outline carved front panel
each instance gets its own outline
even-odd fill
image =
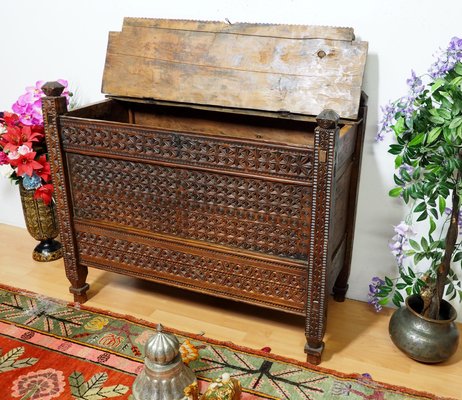
[[[162,131],[131,126],[112,125],[102,122],[94,122],[76,121],[69,118],[64,118],[61,133],[63,146],[66,151],[88,151],[152,161],[173,163],[183,165],[255,174],[299,181],[311,185],[313,176],[312,165],[313,156],[312,149],[308,148],[284,147],[261,143],[254,143],[237,140],[228,140],[191,134]]]
[[[82,260],[94,266],[117,271],[121,269],[129,269],[136,275],[145,276],[157,281],[170,283],[181,287],[200,288],[201,292],[225,295],[227,297],[270,306],[297,313],[303,313],[306,296],[306,274],[302,266],[290,266],[260,261],[244,256],[234,256],[212,251],[195,251],[186,245],[173,245],[164,241],[132,234],[115,234],[106,229],[92,228],[85,224],[77,223],[77,243]]]
[[[130,161],[74,154],[67,154],[72,186],[74,217],[88,220],[104,222],[137,229],[267,254],[304,260],[307,259],[310,218],[311,190],[309,186],[242,177],[189,169],[169,167]]]

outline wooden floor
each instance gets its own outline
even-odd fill
[[[303,347],[305,342],[303,318],[200,295],[194,294],[115,274],[91,269],[88,278],[90,298],[86,305],[134,316],[153,322],[160,322],[167,326],[193,333],[204,332],[206,336],[220,340],[232,341],[237,344],[254,348],[270,347],[274,353],[304,361]],[[325,339],[326,345],[321,366],[347,373],[369,373],[376,380],[430,392],[438,395],[462,399],[462,345],[450,361],[437,365],[425,365],[412,361],[398,351],[390,341],[387,329],[391,309],[377,315],[366,303],[348,300],[344,303],[336,303],[332,301],[329,305],[329,319]],[[0,283],[71,301],[62,260],[49,263],[33,262],[31,252],[36,243],[24,229],[0,224]]]

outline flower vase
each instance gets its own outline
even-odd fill
[[[27,229],[31,236],[41,242],[34,248],[32,256],[35,261],[46,262],[56,260],[63,256],[61,243],[55,239],[59,233],[58,223],[57,219],[55,206],[53,202],[46,206],[42,199],[34,199],[34,189],[25,189],[21,181],[20,186],[20,194],[23,211]]]

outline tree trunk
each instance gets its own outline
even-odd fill
[[[456,245],[458,234],[458,226],[460,203],[459,195],[456,187],[452,194],[452,210],[450,222],[445,241],[445,251],[442,262],[439,266],[437,271],[437,275],[434,295],[433,295],[430,306],[428,310],[428,315],[423,315],[436,320],[440,318],[439,317],[440,306],[444,293],[445,286],[450,267],[452,256]],[[461,179],[460,171],[457,175],[457,182]]]

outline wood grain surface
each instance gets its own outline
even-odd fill
[[[353,40],[352,28],[315,27],[294,25],[227,24],[216,22],[151,20],[130,18],[125,20],[122,32],[110,32],[103,82],[103,92],[108,95],[155,99],[169,101],[271,111],[286,111],[297,114],[316,115],[326,108],[334,109],[342,118],[357,118],[367,47],[367,43]]]

